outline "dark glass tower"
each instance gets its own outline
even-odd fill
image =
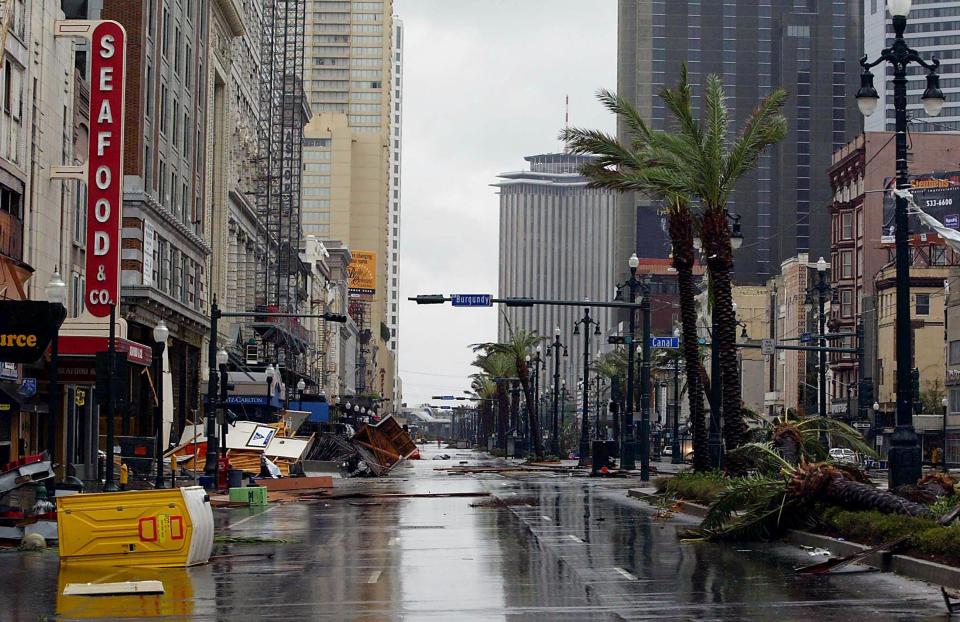
[[[790,95],[784,112],[788,120],[788,137],[762,158],[756,171],[739,182],[729,209],[741,216],[745,242],[735,257],[738,283],[761,282],[779,271],[780,261],[804,251],[815,257],[829,252],[830,237],[828,205],[832,197],[826,172],[834,151],[862,131],[862,119],[853,97],[858,85],[857,61],[862,52],[862,0],[619,0],[618,91],[632,100],[656,128],[665,128],[669,118],[657,94],[663,87],[676,85],[682,61],[686,60],[695,92],[695,105],[699,107],[701,86],[708,74],[720,74],[726,87],[730,112],[738,130],[763,96],[779,85]],[[641,197],[623,196],[620,208],[621,231],[630,231],[618,240],[618,255],[629,256],[635,247],[639,255],[666,257],[670,243],[661,236],[654,207]]]

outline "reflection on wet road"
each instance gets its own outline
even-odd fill
[[[387,479],[338,481],[339,490],[395,492],[491,492],[503,501],[502,505],[467,497],[333,500],[216,511],[220,535],[273,537],[287,542],[217,545],[211,565],[185,570],[60,570],[55,553],[0,553],[6,581],[0,593],[0,619],[18,621],[53,615],[56,619],[135,619],[151,617],[208,620],[664,620],[853,620],[944,620],[939,593],[929,586],[876,573],[809,579],[797,579],[791,568],[810,560],[801,550],[773,545],[678,544],[675,530],[690,523],[685,517],[658,518],[650,509],[625,497],[622,483],[561,477],[507,478],[497,475],[449,475],[433,470],[445,462],[426,460],[398,470]],[[159,579],[167,589],[163,596],[59,597],[65,583]],[[473,453],[454,460],[475,460]]]

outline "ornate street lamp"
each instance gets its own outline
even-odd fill
[[[58,342],[60,323],[57,322],[51,341],[51,350],[50,371],[48,395],[48,423],[47,427],[48,437],[48,451],[51,467],[55,464],[57,432],[61,409],[60,388],[58,373]],[[45,293],[48,301],[58,307],[60,322],[65,317],[66,291],[66,285],[56,268],[45,288]],[[75,431],[68,424],[68,437],[65,475],[71,475],[70,470],[73,460],[73,445],[72,441]]]
[[[913,426],[912,348],[910,306],[910,271],[911,257],[907,198],[895,193],[896,305],[895,323],[896,401],[896,425],[888,454],[889,458],[888,482],[890,489],[906,484],[915,484],[922,474],[921,453],[918,437]],[[856,96],[862,114],[869,115],[876,111],[879,95],[874,86],[871,68],[885,62],[893,65],[893,78],[896,149],[896,189],[901,190],[910,188],[907,141],[907,81],[908,67],[912,62],[928,70],[927,86],[921,98],[925,110],[929,116],[939,115],[944,103],[944,96],[940,88],[937,72],[940,62],[935,56],[928,62],[907,45],[904,34],[912,2],[908,0],[889,0],[887,6],[892,17],[894,38],[891,46],[881,51],[879,58],[870,63],[865,55],[860,62],[862,67],[861,86]]]

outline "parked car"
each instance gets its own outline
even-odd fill
[[[859,457],[857,455],[854,451],[848,448],[844,448],[834,447],[829,450],[829,455],[830,459],[838,463],[851,464],[855,465],[860,463]]]

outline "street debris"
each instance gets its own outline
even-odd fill
[[[164,594],[163,582],[156,580],[107,583],[71,583],[66,585],[63,591],[63,596],[102,596],[136,594]]]
[[[51,465],[45,454],[36,454],[23,457],[17,461],[0,466],[0,540],[22,541],[25,536],[35,534],[47,540],[55,540],[57,536],[55,506],[48,500],[45,482],[52,482],[54,475]]]
[[[218,536],[214,538],[214,543],[219,544],[252,544],[289,543],[293,541],[284,539],[260,536]]]
[[[946,607],[950,615],[956,611],[960,611],[960,593],[952,590],[948,590],[941,585],[941,593]]]
[[[352,439],[352,443],[362,458],[374,475],[381,476],[387,473],[403,460],[413,454],[418,449],[413,441],[392,416],[387,416],[374,425],[364,424]]]
[[[796,572],[800,574],[827,574],[834,573],[847,566],[862,561],[873,554],[887,551],[892,552],[898,547],[907,542],[912,536],[906,535],[895,539],[850,555],[838,558],[831,558],[825,561],[805,567],[797,568]]]
[[[483,491],[473,491],[469,492],[409,493],[388,493],[364,492],[346,493],[326,496],[323,498],[332,500],[343,499],[391,499],[414,498],[433,498],[456,497],[490,497],[491,493]]]

